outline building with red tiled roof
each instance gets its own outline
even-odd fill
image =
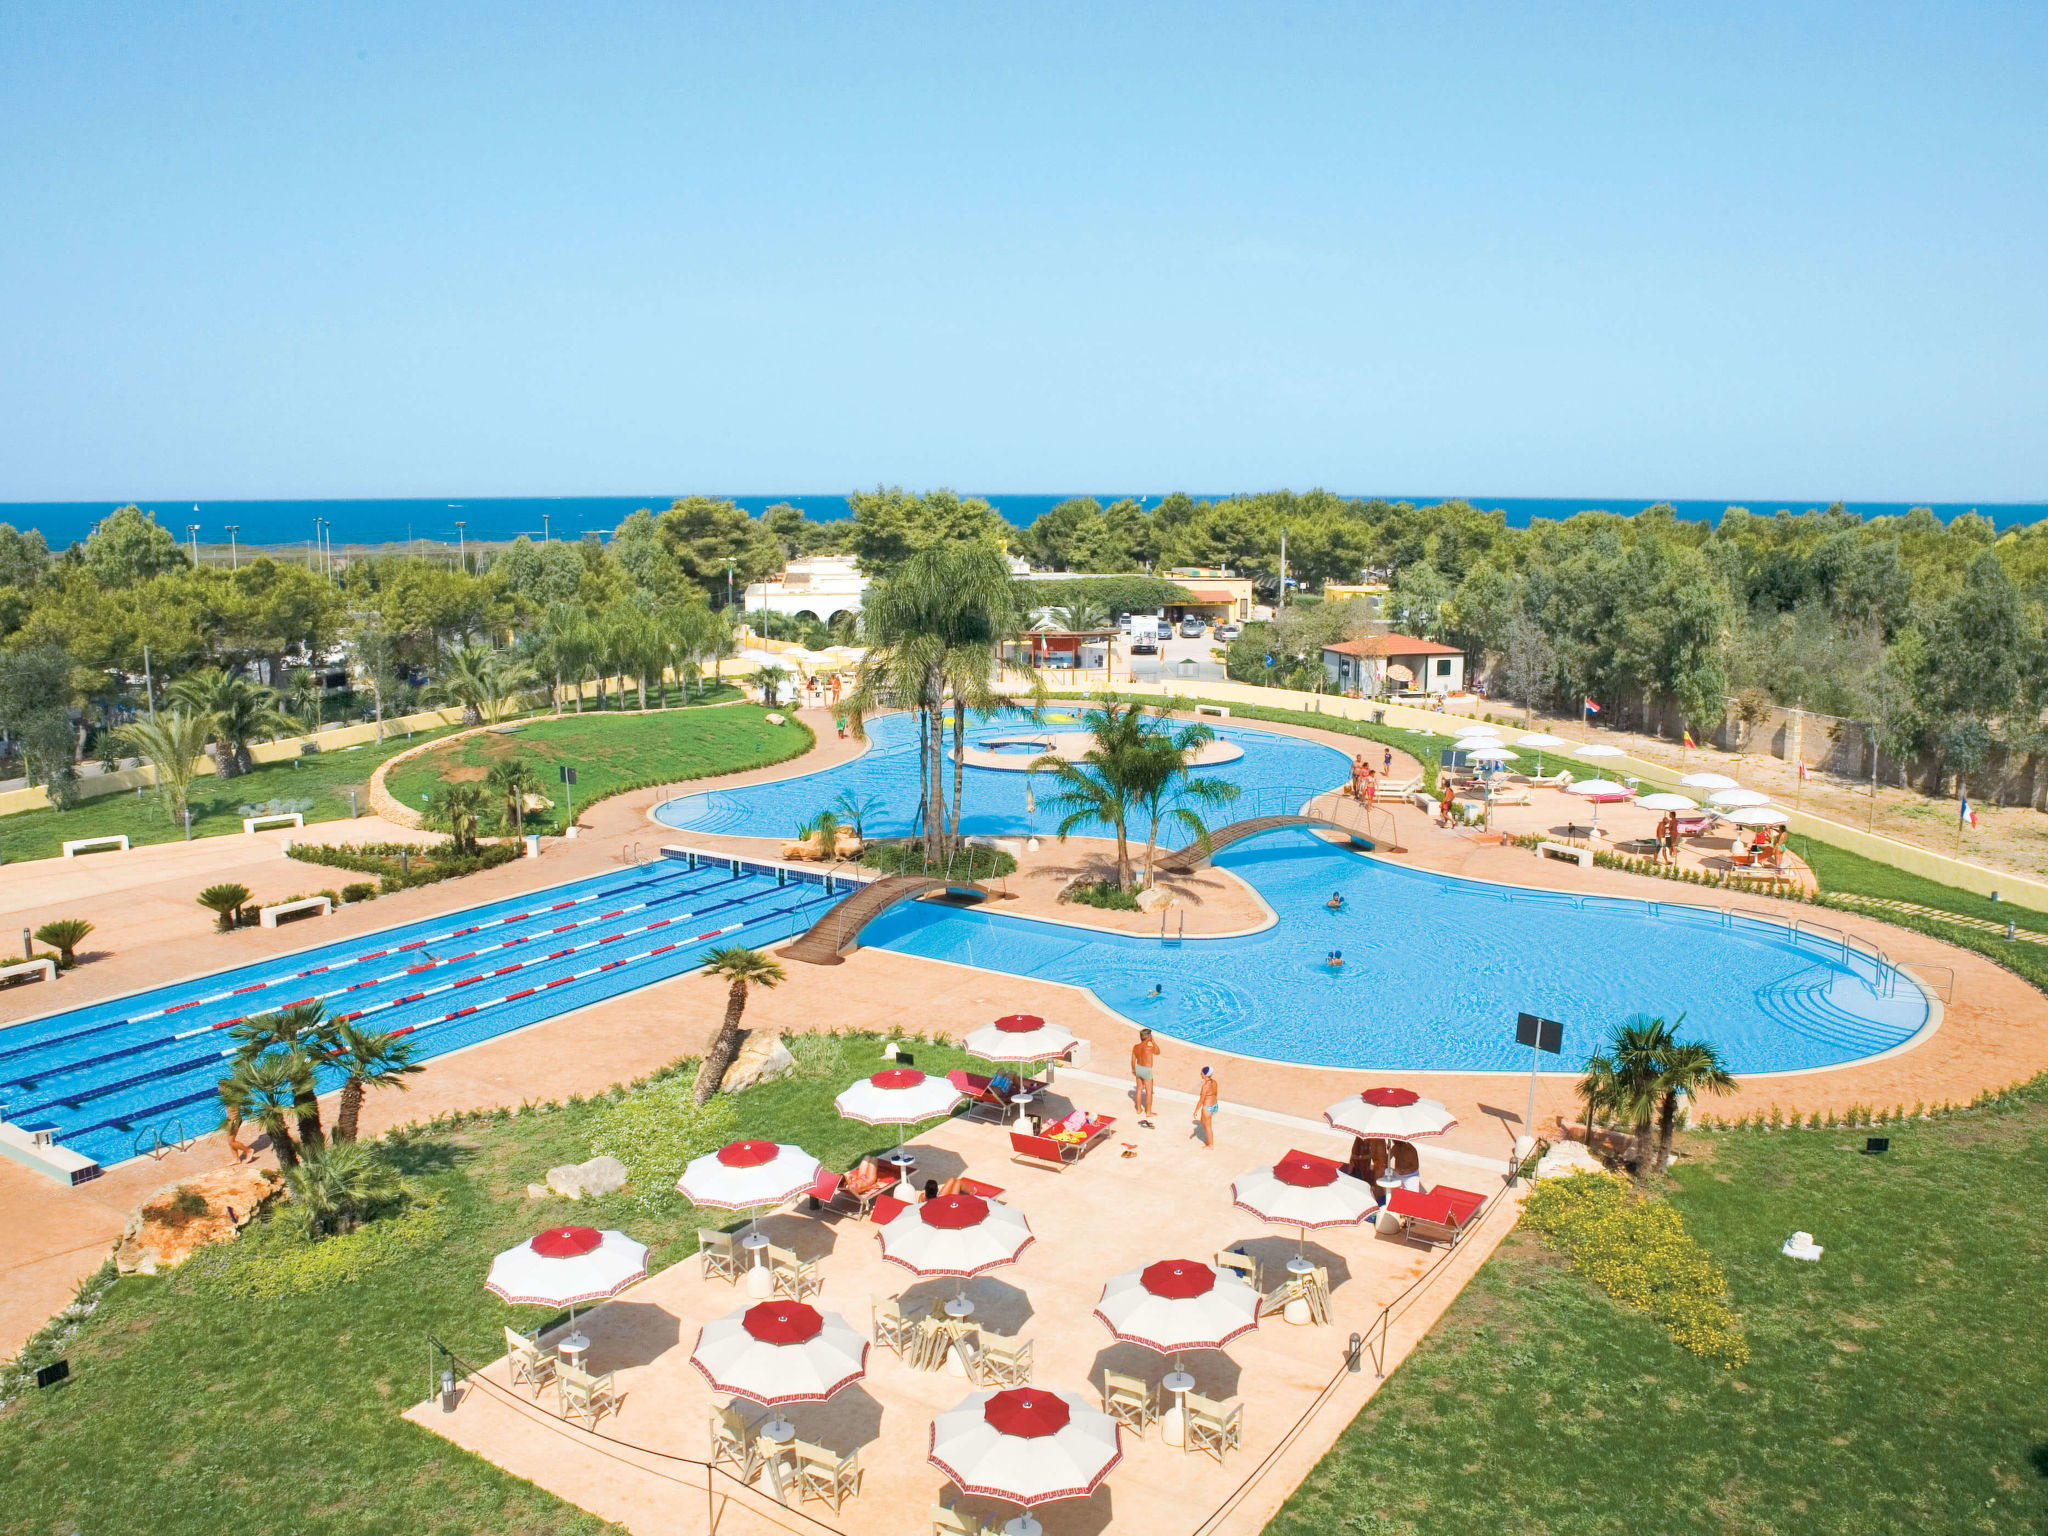
[[[1465,654],[1456,647],[1392,632],[1323,646],[1322,655],[1325,672],[1337,692],[1371,697],[1391,692],[1455,693],[1464,690]]]

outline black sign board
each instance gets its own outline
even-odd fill
[[[1561,1054],[1561,1048],[1563,1026],[1561,1022],[1524,1012],[1517,1015],[1516,1038],[1518,1044],[1533,1047],[1544,1053]]]
[[[69,1375],[68,1359],[62,1359],[39,1369],[36,1374],[36,1384],[38,1388],[46,1387],[67,1379]]]
[[[1865,1152],[1872,1155],[1888,1153],[1890,1137],[1867,1137],[1866,1141]]]
[[[565,765],[560,768],[561,782],[568,785],[573,785],[577,783],[576,769]]]

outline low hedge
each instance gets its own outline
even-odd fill
[[[303,862],[379,875],[383,895],[501,866],[522,856],[518,843],[483,844],[474,854],[458,855],[440,848],[406,843],[352,844],[295,844],[288,845],[287,854]]]
[[[1125,890],[1112,881],[1099,881],[1081,884],[1068,888],[1064,894],[1065,900],[1099,909],[1133,911],[1141,910],[1137,893]]]
[[[1568,1256],[1572,1268],[1624,1306],[1650,1314],[1665,1326],[1674,1342],[1693,1354],[1734,1369],[1750,1357],[1739,1314],[1730,1303],[1726,1278],[1719,1265],[1686,1233],[1680,1214],[1664,1200],[1635,1193],[1623,1177],[1601,1173],[1584,1173],[1539,1181],[1528,1197],[1522,1218],[1550,1247]]]
[[[942,872],[956,878],[975,880],[1004,877],[1014,873],[1018,866],[1014,856],[999,849],[972,844],[945,864],[926,860],[921,844],[894,842],[874,845],[863,852],[859,861],[862,866],[878,869],[888,874],[934,874]]]

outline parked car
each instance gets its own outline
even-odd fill
[[[1228,643],[1236,639],[1241,631],[1241,626],[1234,623],[1217,624],[1213,633],[1213,638],[1220,643]]]
[[[1133,640],[1129,647],[1130,654],[1134,656],[1141,655],[1157,655],[1160,651],[1157,643],[1153,638],[1141,636]]]
[[[1204,634],[1206,629],[1205,621],[1198,617],[1191,615],[1183,618],[1180,625],[1180,633],[1183,638],[1198,638]]]
[[[1116,623],[1121,632],[1127,635],[1131,633],[1133,617],[1130,613],[1121,613],[1116,616]]]

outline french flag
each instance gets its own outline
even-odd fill
[[[1959,821],[1973,829],[1977,827],[1978,822],[1976,814],[1966,797],[1959,799]]]

